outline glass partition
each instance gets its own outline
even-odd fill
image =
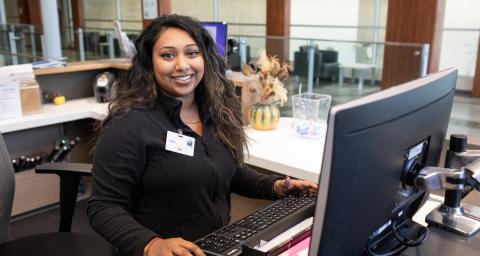
[[[8,28],[7,24],[0,24],[0,51],[5,52],[9,52],[9,39]]]
[[[34,57],[30,55],[24,55],[18,54],[14,55],[10,53],[1,51],[0,54],[0,67],[3,66],[15,65],[22,64],[26,64],[41,60],[41,57]]]
[[[25,63],[34,59],[41,58],[38,56],[42,56],[41,39],[41,35],[37,33],[32,25],[22,24],[2,24],[0,27],[0,52],[4,57],[6,63],[10,63],[14,64],[19,63]]]
[[[321,39],[293,37],[267,36],[235,34],[230,33],[229,41],[230,49],[226,59],[233,71],[240,71],[244,63],[255,63],[262,49],[266,49],[268,55],[275,55],[283,62],[287,63],[290,68],[290,77],[284,82],[290,96],[302,92],[312,92],[333,95],[332,104],[339,104],[379,90],[382,84],[394,85],[426,75],[426,65],[428,57],[428,45],[416,44],[393,43],[389,42],[383,43],[365,41]],[[64,31],[72,33],[82,40],[78,47],[67,40],[62,42],[64,56],[70,61],[105,59],[121,57],[120,50],[112,29],[99,27],[85,28],[74,32],[72,27],[65,27]],[[36,56],[41,56],[40,45],[36,35],[20,29],[16,29],[15,35],[19,38],[16,42],[19,63],[27,60],[24,56],[35,58],[32,50],[36,49]],[[0,30],[0,42],[9,41],[9,29]],[[135,40],[141,30],[124,30],[130,39]],[[282,108],[283,115],[287,116],[291,115],[291,105],[288,104]],[[0,47],[10,53],[12,53],[8,43],[2,43]],[[13,58],[7,57],[5,63],[11,63]],[[84,50],[79,53],[77,47]],[[398,78],[398,73],[405,76]],[[36,47],[31,48],[32,42]],[[261,24],[256,24],[262,29]]]
[[[115,36],[113,29],[99,28],[85,28],[83,29],[79,29],[74,32],[77,37],[81,39],[81,43],[78,47],[79,50],[69,50],[64,48],[63,51],[64,56],[68,56],[68,61],[95,60],[101,59],[120,58],[121,56],[120,50],[117,38]],[[135,41],[141,31],[137,30],[124,30],[122,31],[125,32],[130,40]],[[83,49],[83,53],[81,50],[79,49]]]
[[[99,28],[84,28],[83,31],[83,43],[85,51],[85,56],[86,60],[105,59],[114,58],[116,53],[115,48],[112,50],[109,49],[116,46],[111,45],[110,38],[113,37],[113,30],[109,29]],[[110,56],[111,52],[114,55]]]
[[[364,41],[332,40],[323,40],[306,38],[240,35],[231,35],[229,44],[235,46],[230,52],[228,61],[233,71],[240,71],[243,63],[250,63],[255,64],[261,49],[266,49],[269,56],[275,55],[282,61],[290,65],[290,77],[284,83],[288,91],[289,97],[300,92],[312,92],[331,95],[333,105],[346,102],[351,100],[380,90],[384,77],[391,86],[397,84],[420,77],[426,74],[426,66],[428,58],[428,45],[420,44],[409,44],[388,42],[384,43],[379,43]],[[291,104],[287,103],[281,110],[283,116],[291,116]],[[398,77],[401,72],[404,76]]]

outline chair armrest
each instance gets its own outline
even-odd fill
[[[70,232],[71,228],[72,220],[76,202],[79,184],[82,176],[91,176],[92,164],[76,163],[60,162],[58,163],[45,163],[40,165],[35,168],[35,172],[41,174],[57,174],[60,178],[60,219],[59,232]]]
[[[92,164],[78,163],[60,162],[58,163],[44,163],[36,167],[35,170],[36,173],[43,173],[56,174],[61,176],[65,175],[82,176],[91,176]]]

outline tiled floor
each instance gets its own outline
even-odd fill
[[[456,133],[460,134],[464,134],[468,136],[471,143],[480,146],[480,97],[473,97],[468,93],[457,93],[455,97],[452,112],[448,129],[448,133],[452,134]]]
[[[476,142],[480,142],[480,98],[475,98],[466,93],[458,93],[455,97],[448,133],[459,133],[466,134]],[[57,230],[58,220],[58,209],[54,209],[26,218],[12,222],[12,237],[14,238],[36,233],[51,232]],[[346,84],[341,88],[335,82],[326,83],[322,82],[314,85],[314,92],[332,95],[332,105],[336,105],[380,90],[378,86],[366,85],[362,91],[358,90],[357,84]],[[252,200],[234,195],[232,198],[232,219],[236,220],[256,209],[265,205],[269,201],[261,200]],[[78,204],[72,229],[77,232],[92,233],[93,231],[89,226],[85,211],[86,202],[83,201]],[[286,84],[290,95],[298,93],[298,86],[302,80],[293,78]],[[291,116],[291,104],[288,102],[282,109],[282,116]]]

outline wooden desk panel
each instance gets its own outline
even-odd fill
[[[101,69],[115,68],[116,69],[126,70],[132,65],[128,59],[104,59],[106,60],[101,60],[78,62],[70,62],[64,67],[58,67],[45,69],[35,70],[34,71],[35,76],[42,75],[49,75],[65,73],[70,73],[74,72],[94,70]]]

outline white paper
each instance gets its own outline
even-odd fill
[[[0,67],[0,79],[6,79],[22,81],[27,81],[32,80],[35,78],[33,72],[32,64],[30,62],[29,64],[13,65],[8,66]]]
[[[22,114],[20,94],[19,82],[8,79],[0,79],[0,119],[15,117],[21,116]]]
[[[156,18],[157,18],[158,14],[157,5],[157,0],[143,0],[143,18],[148,20],[152,20]]]

